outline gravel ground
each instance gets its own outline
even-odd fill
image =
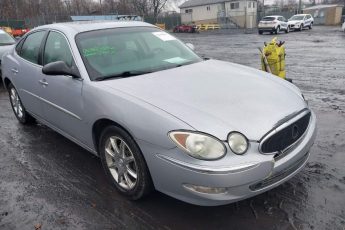
[[[345,64],[345,34],[340,32],[340,28],[332,27],[315,27],[310,31],[296,32],[278,35],[279,39],[286,41],[287,57],[287,74],[302,91],[317,115],[319,130],[317,140],[311,151],[311,158],[306,168],[292,179],[279,187],[256,197],[229,205],[218,207],[199,207],[183,203],[157,192],[140,202],[129,202],[122,197],[106,182],[99,159],[43,125],[28,126],[24,127],[17,122],[11,110],[7,94],[1,86],[0,91],[0,229],[96,229],[323,229],[345,229]],[[258,47],[262,46],[263,42],[271,40],[272,35],[244,34],[224,31],[195,34],[179,34],[180,39],[194,44],[198,53],[205,56],[238,63],[259,69],[259,60]]]

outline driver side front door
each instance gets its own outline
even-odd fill
[[[84,122],[83,111],[84,106],[83,101],[82,94],[83,80],[74,78],[72,76],[58,75],[46,75],[41,73],[43,108],[44,119],[56,128],[79,142],[84,142],[83,134],[86,134],[86,126]],[[63,61],[70,67],[77,68],[75,63],[69,43],[66,37],[61,32],[55,31],[50,31],[46,41],[43,53],[43,65],[58,61]]]

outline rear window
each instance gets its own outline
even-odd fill
[[[0,30],[0,45],[10,45],[15,44],[16,41],[11,37],[13,36],[11,36],[4,31],[2,30]]]
[[[275,19],[275,17],[265,17],[261,20],[264,21],[274,21]]]

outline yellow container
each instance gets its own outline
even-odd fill
[[[279,43],[277,43],[277,39],[275,36],[269,44],[265,45],[263,49],[263,52],[266,57],[267,61],[272,73],[273,74],[281,78],[286,79],[285,60],[285,56],[286,56],[285,52],[285,48],[283,44]],[[262,64],[262,70],[266,72],[264,61],[262,56],[261,60]]]

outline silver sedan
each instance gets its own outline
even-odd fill
[[[191,45],[186,45],[171,35],[152,25],[141,22],[81,22],[49,25],[36,28],[19,41],[15,48],[3,60],[3,78],[15,116],[23,124],[39,121],[100,157],[107,177],[120,193],[134,200],[145,197],[153,188],[183,201],[199,205],[221,205],[251,197],[278,186],[292,177],[305,166],[316,134],[316,119],[299,89],[290,83],[263,72],[236,64],[215,60],[204,60],[194,53]]]

